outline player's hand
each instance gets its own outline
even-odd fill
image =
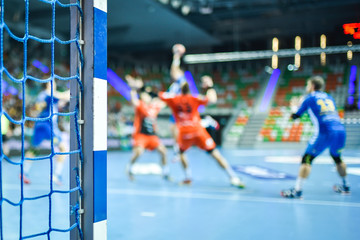
[[[183,56],[186,51],[186,49],[184,45],[182,44],[175,44],[174,46],[173,44],[172,50],[174,57],[175,55],[179,57]]]
[[[292,107],[298,107],[299,105],[299,98],[295,96],[293,96],[290,100],[289,104],[291,108]]]
[[[213,81],[211,77],[206,75],[202,77],[201,76],[201,80],[202,84],[201,84],[203,88],[209,88],[213,87]]]
[[[144,84],[143,83],[142,79],[140,78],[135,78],[130,75],[126,75],[125,78],[127,81],[129,86],[133,89],[138,89],[142,88]]]
[[[300,117],[296,114],[294,112],[292,115],[291,113],[290,119],[291,121],[296,119]]]
[[[125,76],[125,78],[128,84],[131,88],[134,88],[135,86],[135,80],[132,76],[128,74],[128,75]]]

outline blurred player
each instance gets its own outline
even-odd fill
[[[175,44],[172,48],[173,58],[170,70],[170,75],[173,82],[169,87],[168,92],[176,94],[181,94],[181,87],[187,80],[183,71],[180,66],[181,64],[181,57],[185,54],[186,50],[185,46],[181,44]],[[170,128],[172,136],[173,136],[174,142],[173,148],[175,156],[173,162],[180,160],[179,155],[179,147],[177,143],[177,129],[174,116],[170,116]],[[212,116],[207,115],[201,121],[201,125],[206,128],[218,130],[219,129],[219,125],[216,120],[211,117]]]
[[[67,146],[62,140],[62,133],[59,129],[58,124],[58,115],[53,115],[52,119],[48,121],[39,121],[35,122],[35,124],[30,147],[26,152],[25,155],[26,158],[32,158],[38,155],[38,148],[44,140],[51,140],[51,136],[53,136],[53,142],[55,147],[61,152],[66,152]],[[53,113],[58,113],[58,105],[61,100],[66,102],[70,100],[70,91],[61,92],[57,91],[56,84],[53,80],[53,98],[51,98],[51,83],[49,82],[46,83],[46,89],[39,94],[36,105],[36,108],[41,109],[41,113],[39,114],[38,118],[45,118],[50,116],[51,112],[51,104],[53,109]],[[56,158],[55,170],[53,176],[53,181],[58,185],[62,185],[61,176],[64,163],[66,155],[58,155],[54,158]],[[24,164],[24,175],[19,177],[27,184],[31,183],[29,176],[32,161],[26,160]]]
[[[5,155],[9,156],[7,155],[11,152],[10,151],[8,144],[8,137],[10,125],[10,122],[4,114],[2,115],[1,116],[1,124],[2,142],[2,151]]]
[[[172,47],[173,57],[173,58],[170,70],[170,75],[173,82],[170,86],[168,90],[168,92],[172,93],[177,95],[181,93],[181,88],[182,84],[186,82],[186,78],[184,72],[180,67],[181,63],[181,58],[184,54],[186,52],[186,48],[181,44],[176,44]],[[175,123],[175,119],[173,115],[170,118],[170,130],[174,140],[173,151],[174,149],[174,155],[175,155],[173,160],[175,163],[175,161],[179,160],[179,147],[177,143],[177,136],[178,134],[177,129]]]
[[[155,132],[155,124],[157,116],[161,109],[165,104],[159,100],[152,99],[151,95],[144,89],[143,83],[141,79],[135,79],[129,75],[127,75],[126,78],[131,89],[131,99],[132,103],[135,108],[134,129],[133,138],[134,142],[133,147],[133,155],[130,162],[129,166],[127,168],[127,173],[131,181],[135,179],[132,172],[132,166],[144,151],[145,149],[150,150],[156,150],[160,153],[164,179],[170,180],[169,175],[169,171],[167,163],[166,154],[166,147],[161,143],[159,138]],[[137,90],[141,89],[139,93],[139,100]]]
[[[200,115],[197,108],[201,105],[205,105],[209,102],[215,103],[217,99],[216,91],[212,88],[213,84],[212,79],[208,76],[204,76],[202,79],[203,85],[207,87],[206,97],[202,96],[195,97],[191,95],[188,83],[183,83],[180,95],[175,95],[171,93],[163,92],[159,93],[159,97],[171,108],[174,115],[178,132],[177,141],[180,151],[180,159],[185,171],[185,179],[182,184],[191,184],[191,174],[185,154],[185,151],[192,146],[196,146],[208,152],[219,164],[226,172],[229,176],[231,185],[241,188],[244,188],[245,186],[233,171],[231,167],[216,148],[216,144],[206,130],[201,124]]]
[[[346,165],[341,158],[341,152],[345,145],[346,135],[344,127],[341,123],[335,105],[333,98],[322,90],[324,87],[324,82],[323,78],[317,76],[309,79],[307,82],[306,90],[308,94],[301,105],[298,111],[291,116],[292,119],[296,119],[301,117],[306,110],[309,114],[315,128],[315,133],[310,141],[303,157],[295,187],[281,192],[281,196],[288,198],[302,198],[302,189],[304,181],[310,174],[312,161],[328,147],[330,150],[330,154],[336,164],[337,170],[342,180],[342,184],[333,186],[336,192],[345,194],[350,193],[350,187],[347,182],[346,177]]]

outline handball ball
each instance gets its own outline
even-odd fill
[[[180,44],[175,44],[172,49],[172,50],[174,54],[179,53],[177,54],[183,55],[185,53],[186,49],[184,45]]]

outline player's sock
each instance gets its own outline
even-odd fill
[[[229,176],[231,180],[233,178],[234,178],[238,177],[237,176],[233,170],[232,167],[228,166],[230,167],[225,168],[225,170]]]
[[[178,144],[175,143],[173,146],[174,158],[173,156],[172,162],[176,162],[180,161],[180,155],[179,157],[180,153],[180,150]]]
[[[32,161],[26,160],[25,160],[23,164],[23,175],[19,174],[21,175],[19,176],[25,184],[30,184],[31,182],[31,180],[29,178],[28,174],[29,174],[32,163]]]
[[[341,177],[342,182],[344,186],[348,186],[348,183],[346,177]]]
[[[169,166],[167,165],[163,165],[162,168],[162,173],[164,176],[169,174]]]
[[[163,165],[162,170],[162,175],[165,180],[171,180],[169,174],[169,166],[167,165]]]
[[[174,143],[173,147],[174,155],[178,155],[180,152],[179,147],[177,143]]]
[[[129,163],[126,168],[126,173],[131,181],[135,180],[134,179],[134,176],[132,172],[132,166],[134,166],[130,163]]]
[[[55,174],[57,176],[61,176],[62,174],[63,167],[64,163],[63,161],[59,162],[61,161],[57,161],[55,167],[54,175]]]
[[[191,169],[190,168],[186,168],[185,171],[185,179],[191,179],[192,177]]]
[[[32,163],[32,161],[26,160],[25,160],[23,164],[23,171],[25,175],[28,175],[29,174]]]
[[[295,188],[293,188],[297,191],[301,191],[303,187],[304,181],[305,183],[305,178],[298,177],[296,180],[295,184]]]
[[[28,174],[29,174],[32,163],[32,161],[26,160],[23,163],[23,172],[22,176],[21,173],[19,176],[22,181],[26,184],[30,184],[31,182],[31,181],[28,176]]]

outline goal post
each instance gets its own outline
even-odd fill
[[[78,89],[80,87],[77,83],[73,83],[71,87],[71,94],[72,102],[71,107],[75,108],[77,103],[77,98],[79,101],[80,114],[77,119],[80,125],[82,152],[83,156],[72,156],[79,159],[76,161],[71,161],[70,171],[71,187],[76,186],[76,171],[79,171],[80,179],[82,190],[82,194],[75,193],[70,196],[70,204],[72,207],[77,206],[80,208],[80,222],[83,236],[78,232],[72,230],[71,237],[72,240],[81,238],[89,240],[103,240],[107,239],[107,134],[107,21],[107,0],[82,0],[81,4],[83,12],[83,16],[75,11],[71,12],[71,35],[80,34],[80,40],[78,45],[74,43],[71,47],[71,71],[77,71],[77,66],[81,57],[75,48],[81,47],[83,55],[83,65],[81,68],[81,79],[83,90],[80,95]],[[78,145],[77,140],[72,135],[71,140],[71,146],[75,149]],[[78,30],[74,21],[80,21],[80,27]],[[72,216],[70,220],[72,224],[75,220],[76,216]]]

